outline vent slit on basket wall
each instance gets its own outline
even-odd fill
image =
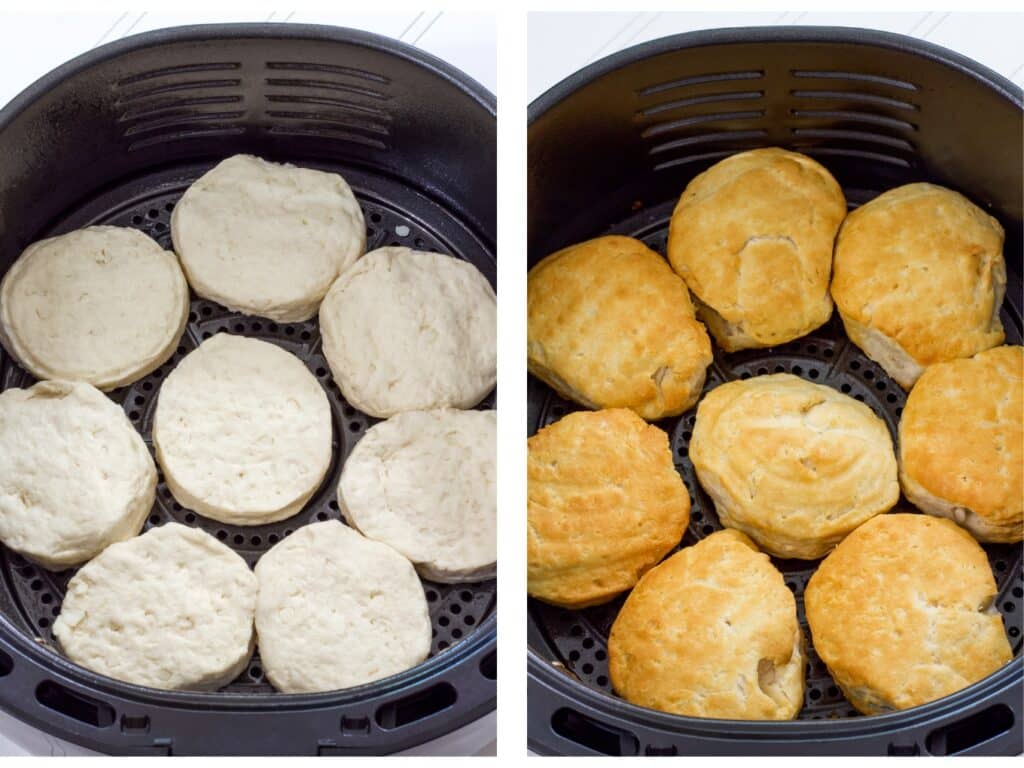
[[[642,109],[638,114],[644,118],[664,112],[696,105],[721,102],[758,100],[764,96],[764,91],[734,91],[700,95],[671,101]]]
[[[172,75],[201,72],[212,72],[238,70],[242,65],[238,62],[210,62],[208,63],[199,63],[167,67],[146,71],[120,79],[114,84],[119,88],[135,83]]]
[[[764,75],[764,71],[742,71],[692,76],[671,81],[643,88],[636,91],[638,96],[647,96],[678,88],[683,88],[713,82],[723,82],[741,80],[750,80],[761,79]]]
[[[910,82],[894,78],[872,74],[840,71],[791,70],[791,74],[797,78],[843,80],[847,80],[870,83],[878,85],[887,86],[913,91],[919,91],[920,87]]]

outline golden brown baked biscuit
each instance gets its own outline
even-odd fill
[[[568,247],[545,258],[530,271],[528,278],[528,369],[563,395],[589,408],[630,408],[648,421],[682,413],[695,403],[703,387],[706,369],[712,358],[710,341],[702,324],[697,322],[686,286],[659,255],[635,239],[609,235]]]
[[[681,551],[647,573],[626,600],[613,625],[608,644],[610,677],[618,694],[635,704],[686,716],[734,719],[782,720],[795,718],[803,705],[803,639],[797,619],[795,600],[780,573],[743,533],[724,529]]]
[[[642,575],[679,543],[689,522],[690,500],[687,489],[675,468],[666,433],[646,423],[630,410],[617,409],[592,412],[574,412],[540,431],[528,440],[528,594],[553,604],[574,608],[599,604],[632,587]]]
[[[893,513],[871,519],[847,537],[819,567],[810,580],[803,599],[815,649],[850,702],[864,714],[877,714],[916,706],[956,692],[981,679],[1011,660],[1012,654],[999,613],[992,607],[997,588],[985,553],[969,534],[948,520],[919,514]]]
[[[671,218],[667,255],[675,271],[683,277],[696,299],[698,316],[704,321],[720,346],[729,352],[746,348],[773,346],[802,336],[829,320],[832,310],[829,286],[834,238],[847,210],[841,187],[824,167],[805,155],[768,147],[729,156],[692,180],[682,195]]]
[[[998,313],[1005,293],[1006,271],[1002,252],[1004,235],[1001,225],[960,194],[936,185],[917,183],[890,190],[848,215],[836,240],[832,293],[849,338],[891,375],[904,389],[909,389],[928,365],[969,356],[1003,342],[1004,335]]]
[[[828,387],[814,384],[789,374],[775,374],[727,383],[714,389],[700,403],[688,452],[701,484],[714,501],[721,522],[750,536],[764,550],[779,557],[809,559],[822,557],[866,519],[889,510],[899,499],[896,458],[887,426],[867,406]]]
[[[1024,537],[1024,427],[1022,411],[1024,400],[1024,347],[1002,346],[979,353],[972,358],[942,363],[929,367],[916,383],[907,400],[900,424],[900,482],[908,500],[926,513],[952,518],[982,542],[1020,542]]]

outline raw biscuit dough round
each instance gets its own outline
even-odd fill
[[[298,512],[321,484],[332,458],[332,419],[327,397],[318,381],[298,358],[274,344],[255,339],[218,333],[187,355],[167,377],[159,392],[152,431],[156,454],[169,488],[180,504],[213,519],[235,525],[258,525],[282,520]]]
[[[766,552],[781,558],[815,559],[823,556],[866,519],[891,509],[899,499],[897,463],[891,437],[885,424],[868,406],[829,387],[809,382],[789,374],[773,374],[729,382],[711,391],[700,403],[688,451],[700,483],[711,497],[722,524],[745,532]]]
[[[85,382],[42,381],[27,389],[9,389],[0,394],[0,542],[51,570],[60,570],[90,560],[110,544],[137,535],[153,505],[157,480],[156,468],[147,447],[122,410],[98,390]]]
[[[135,229],[107,226],[93,226],[31,244],[6,273],[0,286],[0,341],[9,353],[37,378],[87,381],[105,392],[135,381],[162,365],[173,353],[186,324],[189,308],[188,286],[175,254],[162,249],[155,241]]]
[[[496,380],[496,295],[484,276],[470,263],[439,253],[414,251],[404,247],[384,247],[367,254],[337,279],[322,303],[319,316],[323,343],[323,350],[341,392],[351,405],[372,416],[385,418],[404,411],[444,408],[469,408],[480,402],[494,387]]]
[[[803,704],[804,678],[804,640],[798,623],[795,599],[771,561],[742,532],[725,529],[679,551],[646,574],[626,600],[611,629],[608,645],[609,673],[616,691],[629,702],[671,713],[695,717],[752,720],[785,720],[795,718]]]
[[[386,545],[366,538],[339,521],[331,520],[304,526],[273,547],[258,561],[255,571],[260,586],[255,618],[261,657],[268,679],[279,692],[304,693],[343,689],[379,680],[410,668],[428,658],[432,629],[423,587],[410,561]]]
[[[347,182],[338,174],[273,163],[249,155],[235,155],[218,164],[190,186],[172,212],[171,227],[173,241],[194,292],[236,311],[266,317],[279,322],[297,322],[312,319],[332,282],[364,252],[366,229],[361,209]]]
[[[494,577],[496,558],[496,411],[439,410],[406,412],[372,426],[360,440],[345,463],[338,488],[339,508],[349,524],[370,538],[387,544],[409,559],[425,579],[447,583],[474,581]]]
[[[130,683],[168,690],[217,690],[235,679],[247,665],[255,644],[253,625],[257,591],[257,580],[241,556],[204,531],[169,522],[128,541],[113,544],[79,570],[71,580],[53,630],[62,650],[72,661],[95,672]]]

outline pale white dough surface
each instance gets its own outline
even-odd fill
[[[411,563],[387,545],[368,539],[339,521],[331,520],[304,526],[273,547],[258,561],[255,570],[259,585],[256,622],[261,657],[267,677],[277,690],[287,693],[326,691],[351,687],[381,679],[415,666],[429,656],[431,627],[424,590]]]
[[[339,506],[347,522],[370,538],[388,544],[410,559],[425,578],[443,582],[462,582],[494,577],[496,558],[496,411],[439,410],[406,412],[374,425],[361,439],[345,463],[338,489]]]
[[[383,418],[405,411],[444,408],[469,408],[480,402],[496,384],[496,301],[494,292],[484,276],[470,263],[439,253],[414,251],[403,247],[384,247],[367,254],[337,279],[322,303],[319,316],[324,350],[335,380],[346,400],[364,413]]]
[[[187,355],[167,377],[160,391],[153,423],[153,442],[168,486],[179,503],[213,519],[237,525],[257,525],[285,519],[298,512],[320,484],[329,467],[332,453],[332,423],[328,399],[315,377],[297,357],[271,343],[240,336],[216,334]]]
[[[155,241],[135,229],[106,226],[93,226],[34,243],[24,251],[0,283],[0,340],[9,353],[38,379],[84,380],[105,391],[136,381],[158,367],[173,354],[188,318],[189,290],[175,254],[162,249]]]
[[[121,408],[92,386],[83,382],[45,381],[26,389],[9,389],[0,394],[0,539],[10,548],[54,571],[79,564],[99,554],[108,544],[137,535],[153,504],[157,479],[155,465],[143,441]]]
[[[273,163],[246,154],[227,158],[191,185],[174,209],[171,221],[172,238],[191,286],[197,294],[234,310],[283,322],[305,321],[313,317],[333,280],[364,252],[366,231],[363,213],[350,187],[340,175],[290,165]]]
[[[124,681],[160,689],[215,690],[232,681],[246,666],[254,648],[253,621],[257,588],[256,578],[241,557],[206,532],[170,522],[130,540],[112,545],[78,571],[71,580],[59,614],[54,624],[54,633],[67,658],[93,671]]]

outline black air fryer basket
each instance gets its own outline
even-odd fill
[[[351,185],[366,214],[368,249],[390,244],[449,253],[471,262],[495,284],[495,100],[490,93],[455,69],[413,47],[362,32],[323,26],[243,24],[174,28],[131,37],[87,53],[40,79],[0,112],[0,258],[4,272],[31,241],[95,223],[137,227],[170,249],[169,212],[189,184],[219,161],[237,152],[341,173]],[[49,733],[104,752],[147,754],[346,754],[395,752],[444,735],[494,710],[496,698],[496,581],[454,585],[424,583],[434,630],[431,658],[409,671],[363,687],[315,695],[278,695],[265,680],[257,654],[239,678],[218,693],[163,692],[118,682],[75,666],[55,652],[52,626],[71,572],[50,573],[0,546],[0,707]],[[333,465],[320,489],[298,515],[274,525],[232,527],[199,516],[175,503],[161,477],[148,527],[170,521],[201,527],[235,549],[251,565],[269,548],[307,522],[340,518],[335,495],[341,464],[374,420],[344,402],[322,356],[317,322],[281,324],[232,312],[208,301],[193,300],[187,329],[173,358],[142,380],[111,393],[148,441],[160,382],[184,355],[218,330],[262,338],[297,354],[324,385],[335,421]],[[33,380],[6,355],[0,361],[1,387],[26,386]],[[481,407],[494,406],[493,393]]]
[[[852,208],[890,188],[913,181],[931,181],[957,189],[997,217],[1006,230],[1007,296],[1001,315],[1009,344],[1021,344],[1022,210],[1022,93],[1004,78],[952,52],[910,38],[866,30],[830,28],[716,29],[660,39],[610,56],[569,77],[536,100],[529,109],[529,263],[567,245],[605,233],[631,234],[664,255],[669,217],[682,190],[693,177],[727,155],[761,146],[782,146],[814,156],[836,175]],[[999,588],[998,602],[1015,656],[1011,663],[970,688],[928,705],[884,716],[860,717],[844,698],[813,649],[808,650],[806,702],[796,722],[744,722],[679,717],[634,706],[614,696],[608,676],[606,637],[624,598],[577,612],[529,601],[529,739],[532,750],[547,754],[1016,754],[1022,750],[1022,589],[1021,546],[985,545]],[[888,425],[894,437],[906,395],[895,382],[848,341],[836,316],[825,327],[782,347],[725,354],[716,349],[705,391],[727,380],[784,371],[831,386],[868,404]],[[657,424],[667,431],[676,462],[693,500],[690,526],[681,544],[688,545],[721,528],[712,502],[698,484],[686,451],[696,415],[694,410]],[[531,432],[578,408],[533,377],[529,382],[529,427]],[[775,560],[793,594],[808,638],[801,596],[816,562]]]

